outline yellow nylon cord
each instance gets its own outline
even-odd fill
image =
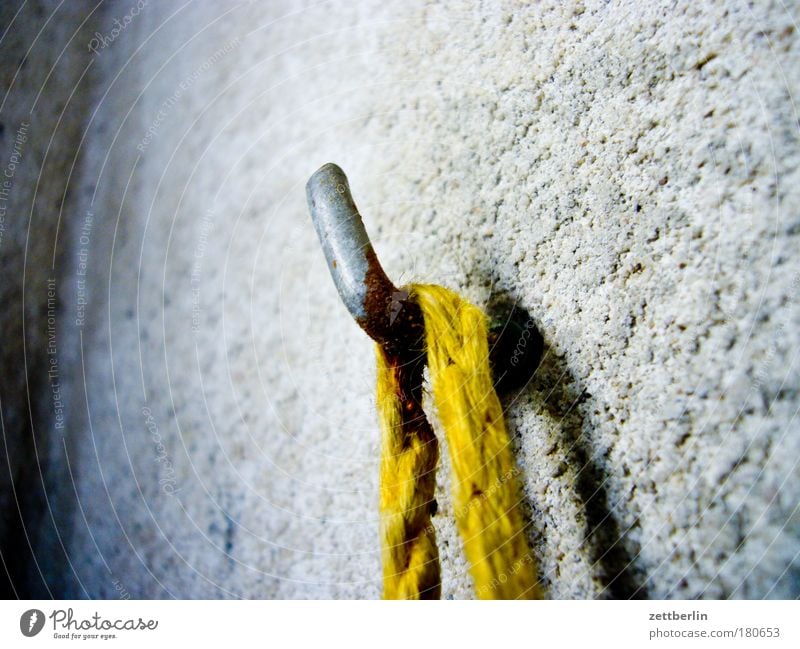
[[[404,416],[402,395],[411,387],[401,385],[401,369],[389,360],[378,344],[376,353],[377,367],[377,402],[382,435],[381,443],[380,498],[382,553],[384,572],[384,599],[438,599],[440,595],[440,571],[434,529],[430,521],[430,513],[434,503],[435,470],[438,459],[438,443],[420,408],[418,416]]]
[[[456,520],[479,599],[539,599],[542,595],[537,583],[535,561],[528,543],[519,506],[520,492],[517,469],[511,450],[500,403],[493,387],[488,350],[486,316],[476,307],[445,288],[433,285],[412,285],[411,293],[424,314],[427,355],[435,403],[448,444],[453,472],[453,495]],[[383,439],[381,470],[381,504],[384,568],[384,598],[419,598],[414,588],[433,576],[431,564],[435,562],[435,577],[439,574],[433,529],[428,519],[420,532],[420,512],[429,517],[427,504],[433,499],[433,465],[424,444],[404,443],[401,431],[402,406],[394,373],[379,348],[378,357],[378,399]]]

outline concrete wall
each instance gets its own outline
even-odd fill
[[[377,506],[377,440],[372,346],[343,308],[329,277],[305,207],[304,183],[320,164],[333,160],[345,169],[383,265],[397,282],[426,281],[448,285],[482,305],[500,296],[526,308],[547,342],[545,358],[531,385],[503,400],[519,463],[545,592],[550,597],[796,597],[800,595],[798,394],[800,181],[796,97],[799,86],[797,9],[778,2],[563,3],[249,2],[176,4],[119,0],[90,12],[76,3],[36,2],[2,7],[2,165],[9,163],[20,124],[30,124],[2,225],[2,415],[8,471],[2,470],[2,556],[17,594],[80,597],[379,597]],[[473,596],[454,525],[444,452],[436,517],[445,597]]]

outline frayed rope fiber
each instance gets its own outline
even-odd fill
[[[420,307],[424,317],[426,351],[435,404],[448,445],[453,473],[453,495],[455,516],[477,595],[481,599],[541,599],[536,574],[536,564],[528,543],[520,507],[521,490],[500,403],[492,383],[487,340],[487,319],[482,311],[451,291],[440,286],[419,284],[410,286],[411,297]],[[380,502],[382,549],[384,569],[384,599],[438,598],[440,594],[439,562],[431,516],[434,508],[435,470],[438,459],[438,444],[423,413],[410,419],[402,410],[409,407],[400,371],[377,346],[377,398],[382,437]]]

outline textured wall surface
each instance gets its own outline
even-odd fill
[[[504,399],[531,520],[530,532],[547,597],[796,597],[800,595],[800,438],[798,434],[800,321],[800,128],[794,100],[800,88],[798,8],[790,3],[688,2],[407,3],[194,2],[184,5],[120,0],[89,10],[47,2],[2,8],[2,164],[8,164],[21,121],[31,125],[2,228],[2,415],[10,472],[2,471],[2,551],[13,582],[25,594],[79,597],[379,597],[380,591],[377,503],[378,450],[372,345],[345,312],[330,279],[305,206],[304,181],[324,162],[343,166],[384,267],[397,282],[426,281],[454,288],[481,306],[500,296],[527,308],[546,341],[545,357],[530,386]],[[474,596],[454,526],[444,451],[436,518],[446,597]],[[50,277],[58,300],[47,303]]]

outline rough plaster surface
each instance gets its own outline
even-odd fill
[[[777,3],[540,3],[242,3],[148,4],[105,48],[87,51],[94,31],[107,36],[136,3],[120,1],[88,14],[47,3],[3,8],[3,77],[3,153],[37,95],[23,173],[14,180],[14,218],[7,217],[1,247],[4,281],[2,413],[12,470],[3,478],[4,550],[34,548],[11,574],[23,593],[77,597],[378,597],[380,590],[377,520],[377,440],[372,346],[339,303],[306,211],[303,183],[322,162],[337,161],[345,170],[385,268],[397,280],[443,283],[482,305],[500,296],[526,307],[548,345],[542,365],[528,388],[504,398],[548,597],[796,597],[800,595],[798,386],[800,182],[796,96],[799,86],[797,9]],[[473,591],[453,524],[444,448],[436,517],[446,597],[469,598]],[[57,336],[66,425],[57,429],[47,373],[47,277],[58,278]],[[8,494],[9,476],[18,487],[35,486],[23,526]],[[43,457],[44,483],[29,460]]]

